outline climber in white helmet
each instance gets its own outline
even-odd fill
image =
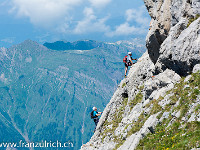
[[[123,59],[124,65],[125,63],[125,76],[126,78],[127,70],[128,70],[128,66],[132,66],[134,64],[132,60],[136,60],[137,62],[137,59],[133,59],[132,57],[132,53],[130,52],[128,52],[128,56],[127,54]]]
[[[95,128],[94,132],[95,132],[97,124],[98,124],[99,120],[99,118],[98,118],[102,113],[103,112],[98,112],[96,107],[93,107],[93,111],[90,113],[91,119],[93,119],[95,124]]]

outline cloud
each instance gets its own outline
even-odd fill
[[[146,30],[148,30],[142,27],[137,27],[133,25],[131,25],[127,22],[123,23],[125,24],[121,24],[118,26],[116,26],[115,30],[110,32],[105,33],[105,35],[109,37],[118,36],[122,36],[135,35],[139,35],[146,34]]]
[[[59,37],[65,38],[79,36],[88,38],[87,37],[89,34],[98,35],[108,38],[132,35],[141,35],[146,34],[148,29],[148,25],[150,21],[149,16],[147,16],[147,12],[145,6],[140,7],[135,9],[130,9],[129,10],[130,6],[126,7],[114,7],[126,2],[107,0],[10,0],[12,8],[9,11],[19,17],[23,17],[28,18],[33,25],[38,27],[42,27],[50,34],[46,37],[36,38],[40,41],[44,41],[43,38],[48,39],[51,37],[59,39]],[[120,16],[120,11],[124,11],[124,19]],[[105,6],[109,6],[110,9],[108,11]],[[8,3],[9,0],[3,0]]]
[[[111,36],[115,36],[118,35],[116,36],[123,35],[127,35],[131,34],[135,31],[137,30],[134,26],[130,26],[130,24],[126,22],[126,23],[120,25],[116,27],[116,30],[107,34],[107,35],[113,37]]]
[[[9,38],[5,38],[0,40],[1,42],[10,43],[10,44],[14,43],[14,42],[16,38],[14,37],[7,37]]]
[[[104,7],[109,4],[112,0],[89,0],[89,1],[92,5],[93,7],[100,8]]]
[[[9,4],[9,0],[5,0],[2,2],[0,2],[0,6],[5,6]]]
[[[15,13],[20,17],[28,17],[32,24],[47,27],[57,23],[57,21],[62,19],[69,15],[69,10],[71,10],[74,6],[79,5],[84,0],[12,0],[12,6],[13,6],[10,12]]]
[[[85,8],[84,10],[84,14],[85,16],[83,20],[79,21],[78,21],[77,25],[74,30],[75,35],[76,34],[80,34],[92,32],[106,32],[108,31],[110,27],[105,24],[105,23],[108,19],[109,18],[108,16],[100,19],[96,18],[98,17],[94,15],[94,12],[92,8]]]
[[[143,25],[145,26],[149,24],[149,17],[145,16],[146,11],[146,7],[144,6],[142,6],[137,9],[128,9],[126,12],[126,18],[127,22],[135,21],[137,24]]]
[[[125,15],[125,19],[127,20],[123,23],[115,27],[115,30],[107,33],[105,34],[110,37],[117,36],[138,35],[146,34],[146,32],[148,29],[148,25],[150,21],[149,17],[145,16],[146,10],[145,6],[142,6],[137,9],[130,9],[126,10]]]
[[[58,26],[54,29],[55,31],[55,32],[64,34],[68,34],[72,32],[71,30],[73,30],[71,28],[73,27],[71,27],[73,23],[73,17],[65,17],[59,22]]]

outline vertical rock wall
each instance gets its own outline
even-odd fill
[[[200,1],[196,0],[159,0],[155,1],[149,0],[144,0],[145,4],[150,15],[152,19],[151,28],[147,36],[146,40],[146,44],[150,58],[154,63],[158,69],[157,72],[160,72],[165,69],[168,68],[173,70],[179,74],[184,75],[190,74],[194,65],[199,63],[200,57],[200,18],[199,20],[200,12]]]

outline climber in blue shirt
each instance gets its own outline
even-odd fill
[[[91,113],[91,118],[94,120],[95,124],[95,128],[94,132],[96,129],[96,127],[99,121],[98,115],[99,116],[103,113],[101,112],[97,112],[97,108],[95,107],[93,107],[93,111]]]

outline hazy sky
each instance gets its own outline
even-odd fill
[[[89,39],[101,41],[110,41],[112,42],[120,40],[127,40],[131,38],[139,37],[144,38],[148,31],[148,27],[150,20],[149,16],[142,0],[0,0],[0,47],[7,46],[21,42],[27,39],[35,40],[41,43],[47,41],[51,42],[52,41],[61,40],[72,41],[85,39]]]

